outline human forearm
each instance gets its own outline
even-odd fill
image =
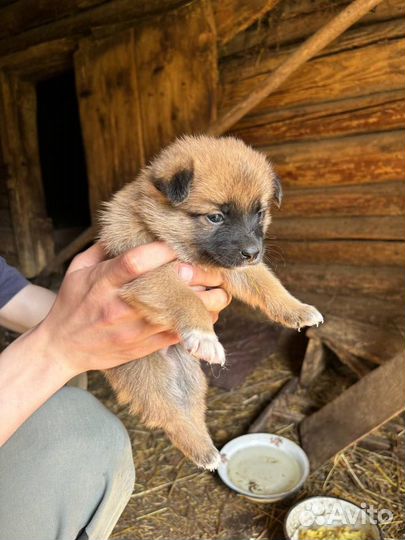
[[[64,363],[59,361],[55,355],[51,358],[48,351],[48,341],[41,328],[36,328],[20,337],[4,350],[0,356],[0,446],[4,444],[8,439],[20,426],[34,412],[70,379],[76,374]]]
[[[55,300],[56,296],[52,291],[32,284],[29,284],[16,294],[0,311],[0,325],[20,333],[24,332],[35,326],[44,319],[49,312]]]

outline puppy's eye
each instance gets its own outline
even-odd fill
[[[223,222],[224,221],[224,217],[222,214],[218,213],[216,214],[210,214],[206,216],[209,222],[213,223],[214,224],[219,224]]]
[[[265,215],[266,211],[266,209],[262,208],[264,209],[260,209],[257,213],[257,214],[260,219],[263,219]]]

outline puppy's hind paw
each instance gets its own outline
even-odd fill
[[[218,467],[221,461],[220,454],[216,448],[212,448],[212,450],[207,454],[203,456],[200,456],[200,458],[195,460],[196,465],[201,468],[211,471],[215,471]]]
[[[182,337],[183,344],[186,349],[191,355],[196,357],[199,359],[212,363],[220,364],[222,367],[225,363],[225,352],[217,337],[214,333],[205,332],[200,330],[194,330],[184,333]]]

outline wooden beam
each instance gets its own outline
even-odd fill
[[[371,184],[312,188],[308,189],[286,189],[280,214],[284,217],[321,217],[332,216],[336,218],[344,216],[403,216],[405,212],[405,182],[389,182],[380,184]]]
[[[133,29],[99,39],[83,40],[75,57],[75,65],[80,111],[89,177],[89,189],[92,214],[96,213],[100,202],[107,199],[127,181],[134,179],[139,170],[153,155],[179,135],[192,132],[203,132],[216,115],[217,64],[215,26],[209,0],[202,0],[136,25]]]
[[[96,227],[92,226],[85,230],[57,254],[43,269],[40,273],[38,277],[46,276],[59,269],[60,266],[73,257],[82,250],[90,243],[93,241],[96,235]]]
[[[318,264],[324,265],[333,264],[349,264],[355,266],[392,266],[403,267],[405,262],[405,242],[397,241],[381,241],[365,240],[355,241],[339,240],[329,241],[325,240],[315,241],[280,241],[270,243],[269,250],[269,255],[271,259],[273,253],[275,257],[286,262]]]
[[[0,124],[2,149],[5,163],[8,168],[9,177],[8,182],[11,215],[20,267],[23,273],[29,277],[37,274],[47,263],[53,255],[53,241],[51,231],[51,224],[47,216],[40,169],[40,162],[37,135],[36,100],[36,94],[34,85],[11,74],[0,72],[0,109],[3,119]]]
[[[325,323],[318,328],[310,328],[307,332],[308,337],[321,340],[329,345],[332,344],[334,351],[336,347],[345,351],[359,358],[363,358],[375,364],[380,364],[399,353],[403,350],[403,337],[400,331],[394,332],[382,327],[375,326],[370,324],[362,323],[343,317],[331,316],[330,314],[325,321]]]
[[[281,65],[264,81],[260,87],[255,90],[246,98],[241,102],[236,105],[214,124],[210,126],[209,131],[210,135],[220,135],[227,131],[266,97],[275,90],[297,69],[316,54],[358,20],[366,13],[379,4],[382,0],[354,0],[349,6],[306,41]]]
[[[326,350],[321,340],[317,336],[309,339],[302,365],[299,378],[300,385],[304,387],[309,387],[313,383],[326,367]]]
[[[0,42],[0,55],[26,49],[37,44],[50,41],[68,36],[77,40],[82,37],[91,35],[93,30],[108,27],[110,32],[116,32],[119,25],[128,28],[141,19],[154,16],[188,3],[187,0],[147,0],[143,1],[125,0],[101,1],[91,0],[83,2],[79,0],[61,0],[61,7],[52,0],[27,0],[8,7],[5,21],[7,34]],[[82,9],[86,4],[90,6],[91,1],[94,5],[89,9]],[[3,23],[5,10],[1,10],[0,17]],[[33,25],[32,20],[38,20],[39,26]],[[60,19],[59,14],[64,15]],[[28,16],[32,13],[33,17]]]
[[[261,59],[264,46],[270,55],[290,44],[295,44],[305,39],[314,33],[349,4],[349,0],[318,0],[314,2],[310,0],[283,0],[268,17],[265,17],[264,24],[255,25],[222,46],[219,52],[222,62],[226,56],[246,55],[247,52],[262,50]],[[339,41],[358,31],[367,33],[368,29],[375,27],[377,23],[399,19],[405,15],[405,5],[403,0],[389,0],[380,4],[361,19],[361,27],[346,32],[335,42],[328,46],[328,51]]]
[[[249,428],[248,433],[270,432],[271,428],[271,422],[273,414],[279,409],[284,410],[288,408],[289,397],[296,392],[299,386],[299,381],[297,377],[294,377],[282,387],[280,391],[273,397],[271,401],[253,422]]]
[[[244,30],[266,14],[277,5],[279,0],[249,0],[247,3],[246,0],[214,0],[212,2],[219,43],[222,45],[228,42],[236,35]]]
[[[241,138],[250,145],[263,147],[294,141],[318,141],[318,144],[326,139],[402,129],[405,124],[405,97],[402,89],[351,98],[313,103],[289,108],[278,108],[261,114],[244,117],[231,132],[234,136]]]
[[[324,241],[331,240],[380,240],[385,241],[397,240],[405,241],[405,215],[393,216],[384,216],[372,217],[362,216],[344,217],[340,216],[334,217],[283,217],[282,213],[274,218],[268,232],[270,240],[277,244],[278,241],[301,240],[309,241],[320,240]]]
[[[312,470],[316,469],[337,453],[342,451],[359,441],[374,430],[405,410],[405,353],[400,353],[380,367],[374,370],[344,392],[337,398],[301,422],[299,428],[302,445],[308,455]]]
[[[322,140],[322,141],[292,143],[271,146],[263,149],[274,165],[285,187],[316,187],[320,185],[369,184],[404,179],[405,173],[404,130],[398,130],[391,132],[371,133],[371,134]]]
[[[296,288],[298,283],[302,294],[305,291],[317,292],[321,294],[344,294],[348,295],[355,294],[377,298],[385,298],[387,302],[400,302],[405,300],[405,285],[402,267],[385,267],[342,265],[331,264],[327,265],[311,264],[290,264],[284,267],[275,265],[275,272],[288,289]]]

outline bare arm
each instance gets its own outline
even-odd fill
[[[25,420],[72,377],[84,371],[95,369],[106,369],[144,356],[178,342],[178,336],[161,327],[152,325],[145,321],[139,310],[130,307],[120,299],[120,289],[125,284],[146,272],[175,259],[175,254],[162,243],[153,243],[132,250],[112,260],[105,261],[101,247],[96,245],[74,259],[70,267],[49,313],[42,322],[18,338],[0,356],[0,447],[12,435]],[[216,313],[228,303],[228,297],[221,288],[198,293],[208,309]],[[205,277],[197,270],[203,281],[194,281],[192,268],[190,276],[184,279],[191,285],[203,285],[212,286],[212,276]],[[22,322],[14,320],[22,327]]]
[[[16,294],[0,311],[0,325],[17,332],[22,333],[30,329],[35,326],[43,320],[49,312],[56,298],[56,294],[45,288],[33,284],[29,284]]]

